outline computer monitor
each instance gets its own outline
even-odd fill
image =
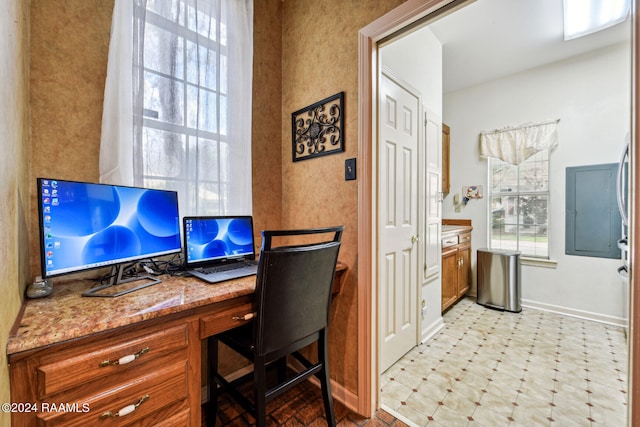
[[[108,266],[113,266],[113,277],[110,283],[83,293],[89,296],[116,296],[122,293],[94,294],[94,290],[98,290],[132,280],[122,278],[122,265],[141,260],[181,252],[180,223],[177,192],[173,191],[43,178],[37,178],[40,238],[41,268],[43,279]],[[124,293],[159,282],[158,278],[136,277],[150,279],[151,283],[128,290]]]

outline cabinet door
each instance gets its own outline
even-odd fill
[[[458,262],[457,255],[457,251],[454,247],[453,249],[443,249],[442,258],[442,312],[450,306],[456,301],[458,294],[458,288],[457,284],[458,276],[457,266]]]
[[[459,247],[457,256],[458,260],[458,290],[457,297],[460,298],[469,290],[471,282],[471,246],[466,246],[462,247]]]
[[[426,167],[422,176],[424,180],[423,188],[424,197],[420,197],[420,208],[422,220],[420,226],[422,239],[420,256],[422,260],[421,270],[422,274],[420,284],[425,287],[430,281],[437,280],[440,273],[440,234],[442,218],[441,175],[441,118],[424,106],[425,112],[424,117],[425,155],[424,163]]]

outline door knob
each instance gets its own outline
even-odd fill
[[[412,244],[413,244],[419,241],[419,238],[417,236],[413,235],[412,234],[411,239]]]

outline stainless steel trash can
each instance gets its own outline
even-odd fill
[[[492,308],[514,312],[521,312],[521,283],[520,252],[516,251],[505,251],[485,249],[477,249],[477,303]]]

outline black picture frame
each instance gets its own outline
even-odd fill
[[[293,162],[344,152],[344,92],[338,93],[292,113],[292,158]]]

